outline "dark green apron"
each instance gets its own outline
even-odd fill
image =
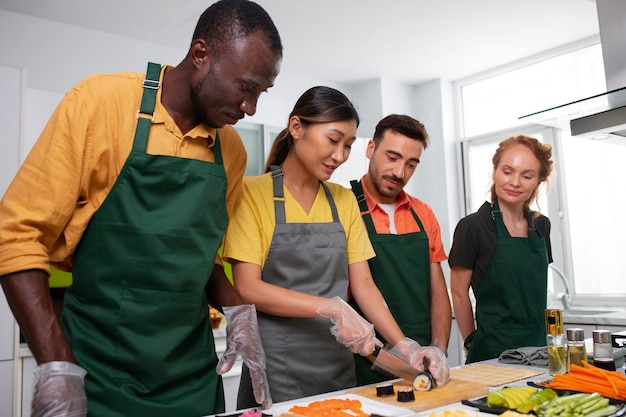
[[[476,316],[477,330],[468,352],[466,363],[474,362],[498,357],[504,350],[527,346],[545,346],[546,342],[545,313],[547,293],[547,275],[548,257],[544,237],[522,238],[510,236],[502,219],[502,215],[497,200],[493,206],[492,216],[495,222],[498,239],[495,255],[483,277],[475,294],[476,300]]]
[[[211,274],[216,253],[224,233],[228,217],[226,209],[226,178],[217,134],[214,147],[215,163],[183,158],[147,154],[146,149],[159,80],[160,65],[149,63],[140,113],[149,117],[139,117],[132,150],[110,192],[91,220],[76,251],[72,285],[66,293],[62,322],[78,364],[87,370],[85,385],[90,416],[200,416],[224,411],[222,379],[216,374],[217,357],[210,325],[205,287]]]
[[[428,236],[419,218],[411,206],[410,210],[421,231],[404,234],[377,234],[360,182],[351,181],[352,190],[356,197],[372,244],[377,256],[368,261],[375,282],[382,294],[391,312],[404,334],[423,345],[429,345],[431,341],[430,296],[430,257]],[[371,362],[361,355],[354,355],[358,384],[362,385],[380,382],[389,378],[371,370]],[[353,306],[359,311],[354,301],[351,300]],[[378,334],[378,338],[385,342]]]

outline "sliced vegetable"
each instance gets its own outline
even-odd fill
[[[604,417],[615,413],[619,408],[609,404],[609,399],[602,396],[596,393],[591,394],[581,393],[580,394],[564,395],[560,397],[556,397],[548,401],[534,407],[533,411],[539,417]]]
[[[626,400],[626,376],[616,371],[609,371],[594,366],[584,361],[582,366],[572,364],[568,373],[555,375],[551,381],[541,385],[555,389],[576,391],[584,393],[597,393],[605,397],[621,400]]]
[[[556,392],[549,388],[545,388],[547,389],[540,390],[534,394],[524,402],[517,407],[516,406],[516,411],[523,413],[528,413],[532,411],[537,406],[553,399],[558,396]]]
[[[508,387],[495,391],[489,392],[487,396],[487,403],[489,407],[496,408],[503,408],[514,409],[524,402],[538,391],[536,388],[527,386],[522,386],[518,387]]]

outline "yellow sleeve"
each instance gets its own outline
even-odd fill
[[[351,264],[369,259],[375,257],[375,253],[362,220],[356,199],[351,191],[338,184],[331,183],[327,183],[330,189],[338,211],[341,222],[345,230],[347,239],[347,245],[348,263]]]
[[[237,260],[263,266],[268,253],[275,225],[272,184],[270,173],[259,176],[244,177],[242,190],[239,201],[229,222],[225,238],[224,251],[224,259],[228,261]]]
[[[247,161],[247,154],[241,138],[235,129],[231,125],[227,125],[222,128],[218,129],[220,140],[220,146],[222,151],[224,167],[227,178],[227,186],[226,199],[227,209],[229,216],[233,215],[236,204],[240,196],[243,179]]]

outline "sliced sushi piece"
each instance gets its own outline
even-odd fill
[[[400,402],[410,402],[415,400],[414,391],[412,388],[408,387],[406,388],[399,388],[397,392],[397,401]]]
[[[428,391],[435,387],[436,383],[431,373],[427,370],[417,375],[413,382],[413,388],[418,391]]]
[[[395,394],[394,387],[392,383],[386,383],[388,384],[383,384],[376,386],[376,393],[378,397],[383,397],[392,396]]]

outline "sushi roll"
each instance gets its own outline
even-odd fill
[[[399,388],[398,390],[397,397],[397,401],[400,402],[410,402],[415,400],[414,391],[412,388]]]
[[[376,394],[378,397],[382,397],[393,396],[395,393],[393,384],[389,383],[390,384],[384,384],[376,386]]]
[[[413,386],[415,390],[420,391],[428,391],[432,389],[436,384],[434,379],[431,373],[427,370],[417,375],[413,382]]]

